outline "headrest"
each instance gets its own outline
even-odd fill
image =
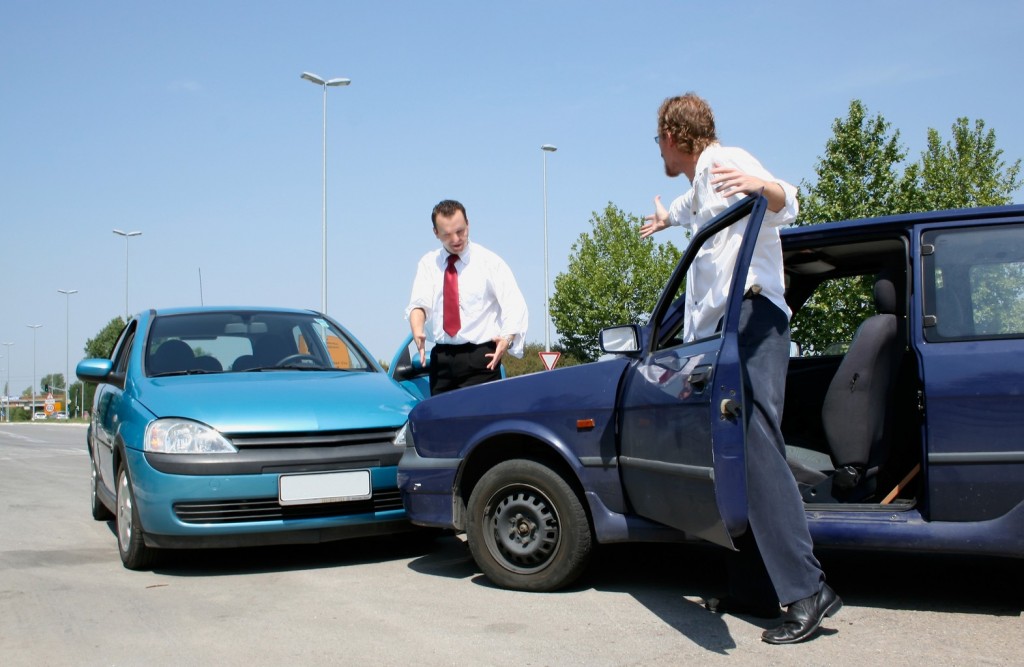
[[[881,314],[896,314],[896,290],[892,279],[881,274],[874,284],[874,298],[877,312]]]

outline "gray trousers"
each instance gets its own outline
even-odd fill
[[[749,531],[747,537],[738,541],[739,552],[729,558],[730,591],[735,596],[749,600],[770,601],[772,593],[783,606],[815,594],[820,590],[825,578],[818,561],[814,555],[803,504],[796,482],[786,461],[781,425],[790,348],[789,322],[785,313],[764,296],[752,295],[744,299],[741,309],[739,336],[739,354],[745,370],[745,387],[747,431],[746,456]]]

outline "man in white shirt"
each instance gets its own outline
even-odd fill
[[[778,617],[780,602],[788,607],[782,624],[761,634],[764,641],[775,644],[797,643],[812,636],[825,618],[837,612],[843,603],[829,586],[815,556],[798,487],[786,461],[781,422],[790,343],[789,328],[790,311],[784,299],[784,277],[779,226],[795,220],[798,210],[795,187],[775,178],[750,154],[739,148],[723,147],[718,143],[712,111],[704,100],[692,93],[665,100],[659,111],[658,141],[668,177],[687,176],[693,187],[666,209],[656,196],[655,212],[639,230],[642,238],[673,225],[683,226],[692,234],[745,195],[762,193],[769,202],[747,276],[739,326],[740,353],[745,372],[747,442],[746,455],[749,533],[736,542],[739,552],[730,562],[730,597],[707,600],[709,610]],[[711,336],[719,330],[746,221],[742,221],[716,234],[700,249],[687,274],[684,337],[687,342]]]
[[[499,256],[479,244],[470,242],[468,218],[463,204],[453,200],[443,200],[432,211],[433,231],[443,247],[425,254],[419,261],[406,314],[422,364],[425,360],[425,343],[428,338],[435,343],[430,354],[430,386],[432,395],[501,378],[500,362],[505,353],[522,358],[528,319],[527,307],[510,268]]]

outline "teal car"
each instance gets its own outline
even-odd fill
[[[165,550],[202,547],[235,547],[316,542],[416,530],[407,519],[396,484],[397,464],[404,450],[408,414],[419,398],[382,370],[362,345],[344,328],[321,313],[292,309],[203,307],[145,311],[132,318],[121,333],[110,358],[82,360],[76,368],[80,380],[97,384],[87,439],[91,468],[91,508],[94,519],[114,521],[121,560],[128,569],[148,569]]]

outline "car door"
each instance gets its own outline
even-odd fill
[[[1024,502],[1024,445],[1020,436],[1024,429],[1024,397],[1021,360],[1024,356],[1024,219],[1016,215],[1000,224],[979,224],[970,222],[920,227],[922,302],[920,325],[914,328],[914,340],[921,362],[924,392],[926,482],[928,498],[927,517],[933,521],[984,521],[998,518]]]
[[[98,471],[103,486],[112,491],[116,486],[116,471],[113,466],[113,451],[115,443],[117,425],[115,416],[118,404],[123,394],[129,358],[136,331],[136,323],[134,320],[125,328],[112,356],[112,369],[106,381],[98,385],[94,401],[94,411],[92,423],[92,430]]]
[[[639,358],[626,371],[621,399],[620,469],[626,493],[635,513],[723,546],[732,546],[732,538],[746,528],[745,440],[742,371],[739,362],[737,330],[745,280],[754,246],[767,205],[764,197],[748,197],[720,214],[693,237],[651,317]],[[747,225],[734,272],[722,332],[712,337],[685,343],[682,339],[684,277],[698,250],[715,234],[733,224]]]

